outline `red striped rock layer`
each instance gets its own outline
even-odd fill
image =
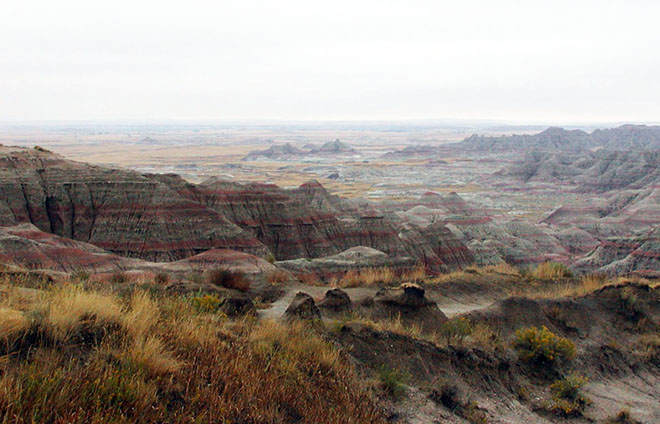
[[[282,260],[306,257],[310,258],[327,256],[338,253],[354,246],[366,246],[376,248],[394,256],[405,254],[405,247],[399,237],[393,223],[381,215],[365,214],[353,216],[338,215],[340,205],[320,186],[315,189],[324,191],[325,200],[317,199],[315,203],[306,198],[309,193],[309,187],[304,185],[294,190],[285,190],[273,185],[252,183],[244,184],[214,180],[202,184],[196,187],[197,198],[210,208],[251,233],[263,243],[269,247],[277,259]]]
[[[265,254],[268,249],[240,228],[201,204],[181,196],[159,181],[132,171],[99,167],[66,160],[59,155],[30,149],[0,147],[0,223],[5,226],[31,222],[42,231],[93,244],[106,250],[124,256],[149,260],[168,261],[184,258],[212,248],[230,248]]]
[[[333,255],[355,246],[368,246],[383,251],[392,258],[412,255],[414,260],[422,260],[434,269],[448,269],[469,265],[471,259],[464,246],[439,226],[430,235],[405,231],[400,236],[401,223],[368,207],[360,208],[331,195],[318,183],[310,182],[290,191],[268,184],[243,184],[213,180],[200,185],[189,184],[176,175],[144,175],[132,171],[94,166],[67,160],[58,155],[32,149],[0,147],[0,227],[31,223],[43,232],[91,244],[111,253],[151,261],[174,261],[193,256],[212,249],[230,249],[265,256],[271,251],[278,259],[311,258]]]

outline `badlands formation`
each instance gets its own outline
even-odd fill
[[[552,128],[517,136],[498,129],[495,136],[405,129],[338,130],[339,138],[329,130],[140,130],[138,134],[61,132],[5,136],[0,147],[0,359],[0,415],[4,422],[461,423],[660,423],[660,180],[660,127],[625,125],[617,128],[589,130]]]

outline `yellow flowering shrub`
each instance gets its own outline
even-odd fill
[[[516,339],[513,346],[517,350],[519,358],[524,361],[530,362],[551,364],[561,359],[565,359],[569,360],[574,358],[576,354],[576,349],[574,343],[568,339],[553,334],[547,327],[543,326],[541,328],[533,327],[516,330]]]

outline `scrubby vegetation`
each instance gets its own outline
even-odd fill
[[[438,332],[438,336],[448,345],[455,343],[462,345],[466,337],[472,334],[473,327],[470,321],[463,317],[458,317],[449,320],[442,324]]]
[[[587,383],[588,379],[578,373],[574,373],[562,379],[555,381],[550,387],[552,395],[552,401],[551,410],[556,413],[565,417],[578,416],[582,415],[584,408],[590,401],[582,395],[581,390]]]
[[[484,424],[488,422],[486,414],[478,405],[475,401],[469,400],[464,400],[461,392],[456,385],[446,381],[440,383],[438,388],[431,391],[429,398],[435,402],[442,405],[453,412],[465,419],[472,424]]]
[[[531,327],[516,331],[516,338],[514,342],[514,347],[517,351],[520,359],[524,361],[539,364],[551,365],[560,360],[569,360],[574,358],[576,354],[576,348],[572,341],[554,334],[543,325],[541,328]]]
[[[317,332],[298,322],[285,324],[248,318],[232,321],[216,314],[201,313],[195,302],[182,297],[166,296],[155,298],[140,290],[121,296],[108,292],[89,291],[73,285],[42,291],[4,285],[0,304],[0,336],[3,359],[0,363],[0,422],[67,422],[76,423],[167,422],[171,423],[214,422],[274,423],[299,421],[325,423],[381,423],[383,418],[343,355]],[[199,305],[215,303],[204,299]]]
[[[220,306],[221,300],[216,295],[206,294],[204,295],[196,296],[191,299],[191,303],[195,308],[198,311],[202,313],[213,313],[217,312]]]
[[[399,370],[391,368],[383,364],[378,370],[378,374],[381,388],[383,391],[397,400],[403,398],[406,393],[406,388],[405,384],[409,377],[408,374]]]

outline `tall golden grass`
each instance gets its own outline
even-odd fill
[[[153,299],[146,292],[136,291],[123,297],[70,286],[34,292],[35,300],[26,299],[26,292],[0,286],[0,292],[20,299],[3,298],[0,302],[0,350],[4,351],[0,364],[0,422],[142,423],[241,422],[278,423],[294,420],[324,424],[339,423],[385,423],[384,419],[369,390],[362,382],[345,356],[315,329],[300,322],[284,323],[247,318],[233,321],[212,313],[199,313],[188,298],[165,295]]]

